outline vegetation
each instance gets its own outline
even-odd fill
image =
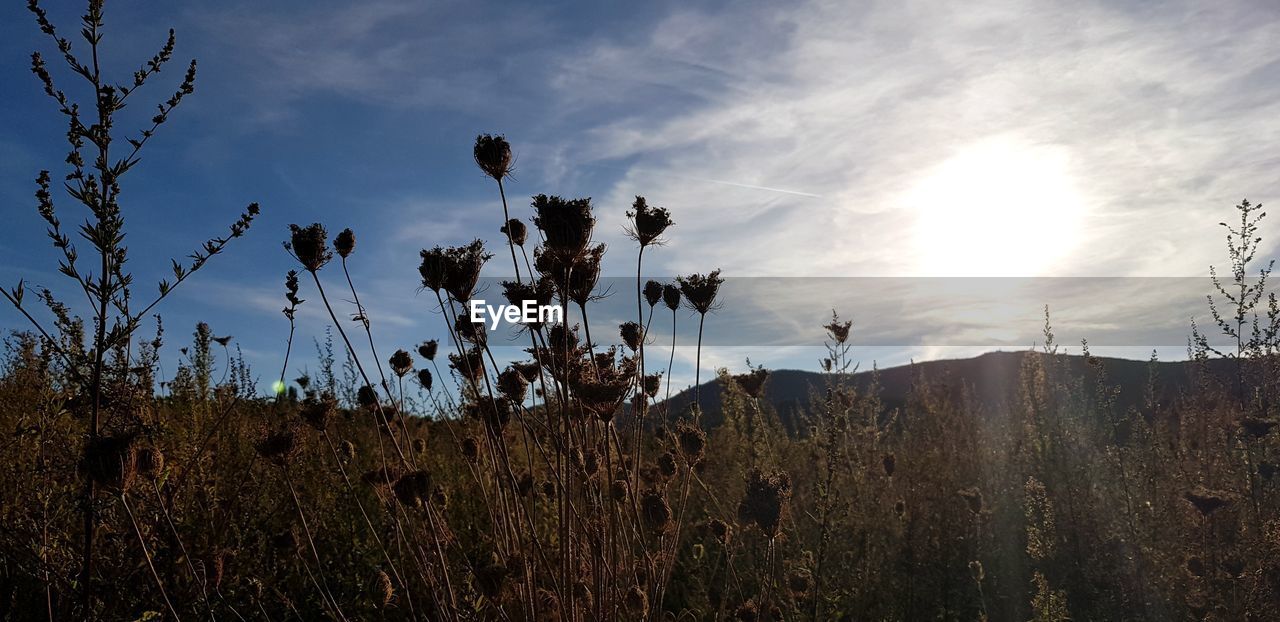
[[[33,0],[29,5],[72,69],[98,93],[91,123],[57,88],[38,53],[32,67],[69,121],[68,193],[91,211],[81,233],[100,268],[87,273],[55,214],[49,173],[40,173],[36,197],[66,274],[94,314],[81,320],[50,291],[37,292],[55,322],[48,328],[28,309],[21,284],[5,295],[34,325],[8,337],[0,383],[0,617],[18,619],[482,619],[486,620],[1173,619],[1270,619],[1280,604],[1280,534],[1276,397],[1280,314],[1263,281],[1249,276],[1261,214],[1242,202],[1242,226],[1228,232],[1232,274],[1210,301],[1219,328],[1240,343],[1234,352],[1215,352],[1197,329],[1185,388],[1170,396],[1152,372],[1141,403],[1122,405],[1104,364],[1086,353],[1083,369],[1057,350],[1047,316],[1043,348],[1023,355],[1014,400],[994,404],[921,373],[902,405],[887,405],[875,383],[854,383],[851,323],[832,314],[821,378],[800,418],[786,427],[768,398],[768,370],[720,371],[717,426],[696,405],[677,411],[659,396],[672,365],[645,356],[665,336],[652,320],[660,302],[679,321],[715,322],[720,271],[643,283],[640,262],[673,227],[670,213],[638,196],[629,214],[637,252],[637,316],[616,329],[588,322],[605,247],[594,241],[595,207],[590,200],[536,195],[531,230],[509,210],[503,182],[512,169],[511,147],[501,136],[479,136],[473,157],[499,189],[495,215],[517,276],[502,286],[507,300],[576,308],[576,323],[527,326],[528,360],[500,368],[480,327],[462,312],[490,255],[483,241],[422,250],[419,274],[452,338],[381,354],[346,262],[358,260],[355,234],[347,228],[331,240],[323,224],[292,225],[285,245],[299,266],[285,277],[279,391],[262,397],[253,371],[202,323],[181,367],[163,386],[156,367],[163,338],[135,339],[138,326],[164,296],[247,228],[258,207],[252,205],[226,236],[206,242],[142,310],[131,304],[119,185],[147,140],[192,86],[195,67],[122,159],[111,155],[113,120],[129,96],[170,60],[173,39],[124,86],[112,85],[96,69],[103,5],[91,0],[82,33],[95,60],[82,64]],[[324,306],[336,331],[319,345],[322,368],[315,377],[285,378],[295,343],[294,313],[303,304]],[[358,357],[355,341],[369,344],[373,358]],[[334,306],[349,293],[354,310]]]

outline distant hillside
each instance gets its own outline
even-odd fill
[[[921,376],[958,394],[966,388],[986,406],[998,408],[1010,404],[1017,398],[1020,367],[1030,352],[992,352],[972,358],[923,362],[873,371],[863,371],[852,375],[853,386],[863,390],[871,384],[873,373],[878,375],[882,399],[888,409],[904,405],[914,382]],[[764,398],[773,405],[788,429],[796,411],[807,406],[813,390],[825,387],[830,378],[821,373],[795,370],[771,370],[765,389]],[[1119,388],[1118,406],[1122,409],[1141,404],[1150,371],[1151,362],[1114,358],[1100,358],[1112,385]],[[1168,402],[1191,383],[1189,361],[1154,363],[1160,402]],[[702,384],[700,400],[706,423],[710,428],[720,423],[721,387],[716,379]],[[689,388],[672,397],[670,413],[684,412],[693,402],[694,390]],[[1056,355],[1065,361],[1073,374],[1079,375],[1085,373],[1087,364],[1083,355]],[[1228,359],[1209,360],[1209,370],[1214,373],[1226,373],[1231,363]]]

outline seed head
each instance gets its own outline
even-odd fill
[[[348,257],[354,250],[355,246],[355,237],[353,232],[350,228],[346,228],[335,237],[334,244],[334,248],[340,257],[344,259]]]
[[[644,340],[643,329],[637,322],[631,321],[627,321],[620,325],[620,335],[625,345],[633,352],[637,351]]]
[[[147,478],[154,479],[160,476],[164,469],[165,463],[165,458],[163,452],[157,447],[153,445],[144,445],[137,448],[137,471],[140,476]]]
[[[438,341],[433,339],[425,342],[419,346],[418,351],[420,355],[427,360],[434,360],[438,350]]]
[[[801,568],[795,568],[788,572],[786,579],[788,590],[794,598],[799,598],[804,596],[808,593],[812,586],[812,577],[809,571]]]
[[[266,433],[255,445],[255,450],[265,459],[279,466],[287,464],[296,452],[298,448],[296,433],[292,427],[285,427]]]
[[[644,524],[653,534],[664,534],[672,522],[672,511],[666,499],[658,490],[648,490],[643,493],[640,505],[641,517]]]
[[[473,154],[476,163],[487,176],[499,181],[510,174],[513,158],[510,145],[502,135],[480,134],[476,139]]]
[[[675,284],[668,284],[663,287],[662,294],[663,302],[672,312],[679,308],[681,301],[681,291]]]
[[[361,386],[357,392],[357,402],[361,407],[368,408],[374,408],[379,402],[376,391],[372,386],[366,384]]]
[[[705,455],[706,443],[706,434],[700,426],[681,420],[676,427],[676,434],[679,447],[686,460],[691,466],[701,463]]]
[[[417,371],[417,377],[420,384],[428,393],[432,390],[433,378],[431,371],[428,369],[424,368]]]
[[[708,532],[716,541],[722,545],[728,544],[731,535],[731,529],[727,522],[720,519],[712,519],[707,524]]]
[[[649,611],[649,604],[647,595],[643,589],[638,586],[632,586],[627,592],[624,597],[624,604],[627,611],[633,618],[638,620],[646,618]]]
[[[527,239],[527,227],[520,219],[512,218],[501,228],[501,232],[508,236],[513,244],[523,247]]]
[[[423,470],[416,470],[403,475],[394,483],[392,488],[397,500],[404,506],[409,508],[424,507],[429,503],[432,490],[432,479],[429,473]]]
[[[568,298],[581,306],[585,306],[591,299],[600,278],[602,257],[607,247],[603,244],[599,244],[588,249],[574,265],[569,275],[568,284]]]
[[[444,288],[446,276],[448,271],[448,262],[446,258],[446,250],[438,246],[430,250],[424,249],[420,251],[421,262],[419,268],[419,272],[422,279],[423,287],[438,293]]]
[[[480,448],[478,440],[472,436],[468,436],[463,438],[460,444],[460,453],[469,461],[474,462],[478,457]]]
[[[743,374],[737,374],[732,377],[735,384],[746,394],[750,397],[755,398],[761,397],[769,372],[762,367],[760,367]]]
[[[674,454],[669,451],[661,454],[657,460],[658,471],[665,477],[671,477],[675,475],[678,467],[677,461]]]
[[[303,266],[307,270],[314,273],[320,269],[332,259],[332,254],[327,245],[327,232],[324,226],[319,223],[314,223],[303,228],[295,224],[289,225],[291,234],[290,241],[285,246]]]
[[[319,431],[324,431],[327,427],[327,423],[337,411],[337,400],[327,392],[318,397],[310,397],[303,401],[300,413],[305,422],[313,428]]]
[[[380,602],[380,607],[385,608],[391,604],[395,595],[394,588],[390,578],[385,571],[380,570],[376,573],[374,584],[377,596]]]
[[[791,494],[791,481],[789,475],[780,471],[766,473],[758,468],[752,468],[747,474],[745,495],[739,506],[739,519],[746,523],[753,523],[770,538],[776,537],[788,513]]]
[[[528,382],[522,373],[514,367],[509,367],[498,375],[497,384],[499,392],[514,404],[522,404],[527,396]]]
[[[676,277],[687,306],[704,315],[714,308],[719,289],[723,282],[718,269],[706,274],[693,274],[686,277]]]
[[[394,374],[398,377],[402,378],[410,372],[413,368],[413,361],[410,354],[406,351],[402,349],[398,349],[389,359],[389,364]]]
[[[559,257],[564,261],[572,263],[585,254],[591,239],[596,220],[592,215],[592,209],[590,198],[566,199],[556,196],[538,195],[533,197],[532,206],[535,211],[534,225],[542,232],[545,241],[544,246],[548,253]]]
[[[485,371],[482,351],[478,348],[473,347],[465,351],[463,356],[451,352],[448,356],[450,362],[450,367],[457,371],[462,377],[473,382],[480,382],[484,377]]]
[[[838,314],[833,309],[832,316],[832,321],[824,326],[828,333],[829,337],[838,344],[842,344],[846,343],[849,337],[852,321],[840,321]]]
[[[478,282],[483,265],[493,255],[485,251],[483,241],[478,239],[465,246],[448,248],[445,254],[446,266],[443,286],[453,299],[460,302],[464,302],[470,299]]]
[[[356,457],[356,446],[350,440],[343,440],[338,446],[341,457],[346,462],[352,462]]]
[[[615,502],[622,503],[628,499],[628,493],[629,489],[628,482],[624,479],[616,479],[611,482],[610,489],[610,496]]]
[[[759,619],[759,606],[755,603],[754,599],[749,599],[737,608],[735,612],[735,619],[739,622],[757,622]]]
[[[637,241],[643,247],[656,243],[661,243],[660,237],[672,223],[668,209],[660,207],[649,207],[645,198],[641,196],[636,196],[632,209],[627,212],[627,216],[633,221],[628,231],[628,235]]]
[[[661,283],[653,280],[648,280],[645,284],[643,290],[643,296],[648,305],[652,308],[658,304],[662,297],[663,287]]]
[[[89,441],[84,449],[80,466],[81,472],[101,487],[117,491],[126,490],[132,483],[138,472],[138,451],[135,443],[136,435],[132,433],[98,437]]]

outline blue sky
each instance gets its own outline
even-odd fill
[[[260,201],[264,213],[249,234],[181,289],[163,308],[172,357],[198,319],[235,338],[259,373],[270,377],[283,352],[282,278],[293,265],[280,246],[289,223],[324,222],[334,232],[350,225],[360,240],[352,268],[385,354],[441,333],[439,318],[415,288],[418,249],[482,237],[499,251],[497,192],[471,162],[471,142],[480,131],[505,133],[517,151],[517,173],[507,189],[515,216],[528,217],[527,196],[540,193],[595,197],[599,238],[611,245],[606,274],[622,277],[634,270],[631,245],[622,235],[623,213],[636,193],[674,212],[669,245],[646,255],[647,273],[662,276],[721,268],[731,277],[1090,276],[1160,277],[1205,275],[1209,263],[1224,263],[1216,225],[1242,197],[1268,203],[1280,183],[1280,8],[1270,2],[900,2],[692,3],[269,2],[162,3],[116,0],[107,6],[106,67],[126,76],[161,44],[168,26],[179,31],[176,62],[136,96],[130,127],[151,116],[144,99],[161,100],[180,79],[183,58],[201,61],[197,88],[143,154],[143,162],[126,181],[124,204],[139,293],[164,274],[169,261],[220,230],[250,201]],[[59,285],[31,196],[36,172],[62,161],[62,121],[29,73],[29,54],[55,52],[19,2],[0,8],[0,199],[9,228],[0,239],[0,281]],[[1176,329],[1204,310],[1179,293],[1175,304],[1156,290],[1137,303],[1068,297],[1054,306],[1065,315],[1106,305],[1120,325],[1158,316]],[[875,346],[861,353],[884,364],[977,351],[931,345],[955,343],[945,308],[920,343]],[[770,366],[815,367],[812,347],[757,350],[722,347],[703,358],[739,369],[745,356]],[[845,299],[818,295],[787,314],[812,327],[816,346],[829,308]],[[327,324],[317,305],[307,304],[300,321],[303,345]],[[74,33],[78,2],[47,7],[65,33]],[[1101,325],[1096,321],[1061,327],[1059,340],[1073,343]],[[854,297],[841,310],[858,322],[874,309]],[[1015,310],[1034,326],[1041,309],[1031,302]],[[19,317],[5,308],[0,325],[19,329]],[[75,206],[63,198],[63,221],[76,223]],[[63,87],[74,83],[62,66],[50,62]],[[1278,219],[1262,230],[1276,240]]]

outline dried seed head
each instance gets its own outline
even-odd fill
[[[957,494],[964,499],[970,512],[975,515],[981,514],[983,510],[983,496],[980,490],[976,486],[958,490]]]
[[[627,348],[634,352],[638,350],[644,339],[643,329],[637,322],[631,321],[627,321],[620,325],[620,335]]]
[[[828,333],[829,337],[838,344],[842,344],[846,343],[849,337],[852,321],[847,321],[841,322],[834,309],[832,315],[832,321],[824,326]]]
[[[668,209],[660,207],[649,207],[645,198],[641,196],[636,196],[632,209],[627,212],[627,216],[632,219],[632,223],[628,231],[629,236],[638,241],[641,247],[660,242],[660,237],[672,223]]]
[[[296,452],[298,448],[296,433],[292,427],[284,427],[265,434],[255,445],[255,450],[265,459],[280,466],[287,464]]]
[[[132,483],[138,472],[138,459],[135,434],[118,434],[120,435],[100,436],[91,440],[84,448],[80,466],[81,472],[98,485],[109,490],[118,491],[126,490]]]
[[[432,372],[428,369],[424,368],[417,371],[417,377],[419,382],[423,389],[429,393],[432,389],[433,379]]]
[[[624,597],[624,605],[628,613],[635,619],[644,619],[647,615],[649,611],[649,603],[647,595],[641,587],[633,585],[626,593]]]
[[[478,346],[486,345],[488,333],[483,322],[472,322],[470,316],[461,314],[456,317],[454,324],[454,331],[458,338],[468,343]]]
[[[474,383],[483,380],[485,371],[482,351],[478,348],[473,347],[465,351],[463,357],[451,352],[448,356],[450,363],[450,367],[457,371],[460,376]]]
[[[776,537],[789,511],[791,492],[791,483],[789,475],[780,471],[766,473],[757,468],[753,468],[747,473],[745,493],[738,510],[740,520],[745,523],[753,523],[770,538]]]
[[[579,305],[584,306],[590,302],[600,277],[602,260],[606,248],[605,244],[598,244],[587,250],[574,265],[569,275],[568,286],[568,298]]]
[[[425,440],[421,438],[414,438],[412,442],[412,448],[414,452],[420,454],[425,452],[427,448],[427,444]]]
[[[438,351],[438,340],[431,339],[425,342],[418,347],[418,353],[425,359],[429,361],[434,360],[435,357]]]
[[[611,482],[610,491],[610,496],[614,502],[623,503],[628,499],[629,486],[627,481],[623,479],[616,479]]]
[[[653,490],[643,492],[640,505],[641,517],[644,524],[653,534],[664,534],[670,526],[672,519],[672,511],[667,501],[660,491]]]
[[[348,257],[354,250],[355,246],[355,239],[353,231],[349,228],[346,228],[335,237],[334,244],[334,248],[340,257],[344,259]]]
[[[154,479],[160,476],[164,470],[165,460],[164,455],[159,448],[153,445],[144,445],[137,448],[137,470],[138,474],[145,478]]]
[[[533,197],[532,206],[536,213],[534,224],[542,232],[546,251],[568,265],[585,255],[597,220],[592,215],[592,208],[590,198],[566,199],[556,196],[538,195]]]
[[[357,403],[364,408],[374,408],[379,402],[376,391],[372,386],[367,384],[361,386],[357,392]]]
[[[493,256],[484,250],[484,242],[478,239],[465,246],[449,248],[445,253],[446,267],[444,282],[444,288],[455,301],[464,302],[470,299],[478,282],[481,270],[485,262]]]
[[[600,457],[598,452],[594,449],[589,449],[582,455],[582,469],[585,475],[589,477],[593,476],[598,472],[600,464]]]
[[[675,284],[668,284],[663,287],[662,296],[664,304],[672,311],[678,310],[681,302],[681,291]]]
[[[496,180],[500,181],[511,172],[513,158],[510,145],[502,135],[480,134],[476,139],[473,154],[476,163],[486,175]]]
[[[541,483],[540,487],[540,491],[543,496],[548,499],[554,498],[556,494],[556,486],[554,482],[550,480],[546,480]]]
[[[390,578],[385,571],[380,570],[375,574],[374,586],[375,592],[380,603],[379,607],[386,608],[391,604],[395,595],[394,589]]]
[[[734,382],[748,397],[757,398],[761,397],[769,372],[762,367],[760,367],[743,374],[738,374],[731,376]]]
[[[708,532],[719,544],[724,545],[728,543],[731,536],[731,528],[725,521],[718,519],[712,519],[707,523]]]
[[[735,619],[739,622],[757,622],[759,619],[759,606],[755,603],[754,599],[749,599],[737,608],[735,612]]]
[[[706,274],[693,274],[686,277],[677,277],[681,292],[687,305],[699,313],[704,315],[715,308],[719,289],[723,282],[718,269]]]
[[[388,360],[391,369],[396,376],[402,378],[410,372],[413,368],[413,361],[411,355],[406,351],[398,348]]]
[[[651,398],[655,398],[661,386],[661,382],[662,372],[646,375],[643,380],[643,390],[646,395]]]
[[[417,470],[403,475],[394,483],[392,488],[397,500],[404,506],[409,508],[424,507],[429,503],[433,488],[432,479],[429,473],[423,470]]]
[[[334,396],[326,392],[318,397],[308,397],[301,406],[300,413],[304,421],[313,428],[319,431],[324,431],[333,415],[337,412],[337,401]]]
[[[677,470],[677,462],[674,454],[669,451],[660,455],[657,461],[658,471],[665,477],[671,477],[675,475]]]
[[[687,462],[691,465],[701,463],[705,455],[706,443],[706,434],[701,428],[694,424],[684,421],[677,423],[676,432],[679,447]]]
[[[447,509],[449,501],[449,496],[447,492],[444,488],[437,486],[433,491],[431,497],[431,501],[434,506],[439,509]]]
[[[314,223],[306,227],[301,227],[295,224],[289,225],[291,234],[290,242],[286,243],[286,249],[290,251],[307,270],[314,273],[320,269],[332,259],[332,252],[328,249],[327,240],[327,232],[324,226],[319,223]]]
[[[357,450],[355,444],[348,440],[343,440],[338,446],[341,457],[345,462],[352,462],[356,457]]]
[[[531,384],[539,379],[540,373],[540,366],[535,362],[513,362],[512,367],[518,371],[527,383]]]
[[[480,421],[493,432],[500,433],[511,420],[511,407],[508,401],[501,399],[482,397],[464,406],[464,410],[467,416]]]
[[[429,250],[425,249],[420,251],[421,262],[419,267],[419,271],[423,287],[432,291],[438,293],[444,288],[446,276],[448,269],[448,262],[445,249],[439,246]]]
[[[662,298],[663,290],[662,284],[654,280],[648,280],[643,287],[643,296],[645,300],[650,307],[655,307]]]
[[[527,239],[527,227],[520,219],[512,218],[501,228],[501,232],[509,236],[511,242],[517,246],[524,246]]]
[[[478,458],[480,448],[479,443],[475,437],[467,436],[461,440],[460,447],[460,451],[464,458],[473,463]]]
[[[514,404],[523,404],[527,396],[528,382],[522,373],[514,367],[509,367],[498,375],[497,384],[499,392]]]

